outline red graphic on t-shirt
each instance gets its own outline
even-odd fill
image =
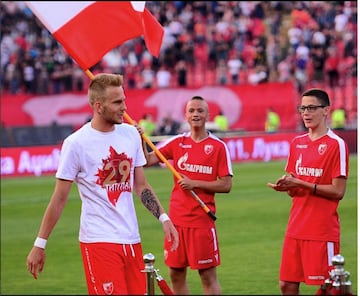
[[[130,175],[132,159],[128,157],[125,153],[118,154],[113,147],[110,146],[110,156],[106,159],[102,159],[103,167],[99,169],[97,174],[98,178],[96,184],[100,185],[107,190],[108,198],[111,203],[115,206],[119,198],[121,193],[125,191],[131,192]]]

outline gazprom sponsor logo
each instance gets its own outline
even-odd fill
[[[178,163],[178,167],[182,170],[190,172],[193,172],[207,174],[212,174],[213,170],[214,169],[210,166],[207,166],[195,164],[191,164],[187,163],[188,157],[188,153],[186,153],[181,157],[180,157],[177,163]]]
[[[208,166],[199,165],[193,164],[184,164],[184,167],[186,171],[191,172],[201,173],[208,174],[212,174],[212,167]]]
[[[302,166],[302,155],[301,153],[297,161],[296,162],[296,171],[297,175],[306,176],[318,177],[322,176],[323,172],[323,169],[318,168],[308,167]]]
[[[322,176],[323,172],[323,169],[314,168],[308,167],[298,167],[296,171],[296,172],[298,175],[307,176],[318,177]]]

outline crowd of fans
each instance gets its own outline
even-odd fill
[[[343,86],[349,79],[355,80],[357,75],[357,1],[147,1],[146,6],[159,21],[165,30],[161,52],[158,58],[153,57],[147,50],[142,38],[133,39],[110,51],[91,70],[95,72],[104,71],[123,74],[127,88],[153,88],[204,85],[202,84],[223,85],[249,83],[256,84],[270,81],[294,81],[300,93],[308,85],[327,85],[331,87]],[[0,5],[1,19],[1,83],[4,91],[14,94],[20,93],[53,94],[69,91],[83,91],[86,87],[86,75],[41,24],[22,1],[2,1]]]

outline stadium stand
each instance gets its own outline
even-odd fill
[[[324,87],[334,99],[334,105],[344,105],[350,122],[357,122],[357,1],[146,1],[147,7],[164,27],[165,31],[161,52],[158,58],[152,57],[146,49],[143,39],[139,38],[127,42],[105,55],[102,60],[91,69],[93,72],[104,71],[124,74],[126,88],[157,88],[156,74],[161,69],[169,70],[171,77],[169,87],[198,87],[204,85],[247,83],[255,84],[276,81],[293,80],[299,92],[308,87]],[[0,73],[1,91],[13,94],[15,100],[18,93],[45,94],[53,94],[72,91],[82,92],[86,86],[87,77],[51,35],[37,20],[23,1],[1,1],[0,5],[1,19],[1,69]],[[152,83],[145,83],[144,79],[149,79],[149,72],[153,78]],[[238,69],[238,75],[234,78],[234,63]]]

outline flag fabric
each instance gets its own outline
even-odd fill
[[[104,55],[112,49],[131,39],[143,36],[146,45],[149,51],[153,56],[158,57],[160,50],[164,33],[164,29],[161,25],[145,6],[145,1],[52,1],[25,1],[26,4],[36,16],[54,37],[64,48],[67,52],[79,65],[83,70],[87,70],[101,60]]]

